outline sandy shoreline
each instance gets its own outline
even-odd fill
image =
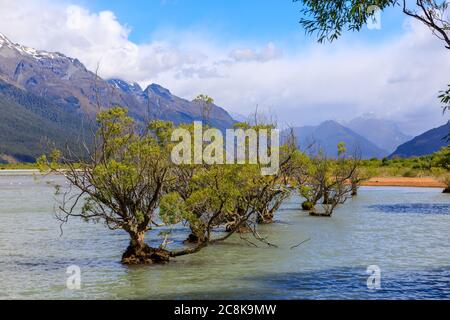
[[[393,177],[376,177],[362,183],[362,186],[383,187],[381,186],[400,187],[411,187],[432,188],[445,188],[446,185],[433,178],[415,178]]]
[[[362,186],[379,187],[408,187],[431,188],[444,188],[447,186],[436,179],[427,177],[416,178],[394,177],[374,177],[369,180],[362,183]],[[22,176],[45,175],[38,170],[34,170],[30,169],[28,170],[25,169],[21,170],[0,170],[0,176]]]

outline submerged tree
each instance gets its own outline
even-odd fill
[[[304,174],[305,177],[300,176],[299,193],[307,200],[302,205],[303,209],[311,212],[311,215],[324,216],[331,216],[336,208],[338,206],[345,203],[351,196],[354,192],[355,187],[351,180],[356,178],[359,165],[359,158],[355,156],[351,157],[347,157],[344,143],[338,145],[339,153],[338,159],[331,159],[320,153],[316,156],[311,157],[308,168]],[[317,205],[321,205],[322,211],[317,210]]]
[[[256,222],[259,224],[268,224],[272,223],[275,214],[281,206],[284,201],[291,195],[293,188],[290,184],[290,179],[293,173],[297,171],[297,167],[300,163],[299,158],[300,153],[297,148],[294,136],[295,135],[291,134],[285,137],[282,145],[270,151],[278,153],[279,161],[278,170],[270,175],[253,174],[248,177],[252,180],[252,188],[249,189],[245,201],[252,204],[256,212]],[[248,129],[254,130],[258,135],[261,130],[275,130],[275,125],[259,124],[252,126],[248,125],[240,125]],[[262,165],[258,164],[254,169],[261,171]],[[252,146],[248,146],[249,151]],[[256,148],[259,149],[259,144]]]
[[[78,162],[75,155],[69,148],[65,154],[54,152],[50,160],[45,157],[40,159],[41,165],[59,174],[64,174],[71,186],[70,190],[62,195],[62,200],[57,217],[65,224],[72,216],[97,223],[103,223],[111,230],[124,230],[130,235],[130,243],[122,258],[123,264],[143,264],[168,262],[170,258],[197,252],[201,247],[183,249],[176,251],[167,250],[167,236],[158,248],[151,247],[144,241],[147,233],[161,226],[159,219],[167,226],[189,219],[191,213],[179,205],[175,198],[169,196],[173,186],[177,184],[182,174],[179,167],[175,166],[171,160],[172,145],[171,138],[174,127],[172,123],[160,121],[154,121],[144,127],[128,116],[125,109],[117,107],[99,113],[97,117],[98,129],[93,147],[88,149],[89,159]],[[66,169],[60,172],[57,166],[62,166]],[[184,178],[188,181],[192,178],[188,175]]]
[[[260,174],[258,166],[248,165],[214,165],[199,169],[194,175],[191,182],[192,190],[191,194],[185,200],[179,192],[174,192],[164,197],[161,209],[162,215],[177,216],[183,217],[190,227],[191,231],[190,240],[197,245],[190,250],[195,251],[210,244],[226,240],[235,233],[241,233],[245,230],[251,230],[249,225],[256,212],[256,208],[252,198],[247,198],[254,188],[254,178]]]
[[[438,169],[438,174],[437,178],[447,186],[442,193],[450,194],[450,146],[442,148],[442,149],[431,156],[431,167]]]
[[[72,216],[97,223],[103,223],[111,230],[123,230],[127,232],[130,238],[130,244],[122,258],[122,263],[127,264],[158,263],[168,261],[172,254],[162,248],[151,248],[145,242],[145,236],[157,223],[157,210],[166,185],[174,182],[170,172],[172,165],[170,161],[170,133],[173,128],[171,123],[159,121],[152,122],[145,128],[140,127],[127,113],[125,109],[117,107],[101,112],[97,115],[98,129],[93,147],[88,150],[89,157],[88,161],[75,162],[76,157],[68,148],[65,153],[51,159],[52,163],[58,162],[66,169],[62,172],[71,185],[71,189],[63,195],[63,200],[59,208],[58,218],[65,224]],[[50,163],[45,157],[39,161],[43,165]],[[54,166],[49,166],[53,171],[59,173]]]
[[[44,156],[39,161],[42,168],[57,174],[64,174],[70,185],[69,190],[62,190],[62,199],[57,216],[63,224],[74,218],[80,218],[88,222],[102,223],[112,230],[124,230],[130,236],[130,243],[122,258],[123,264],[144,264],[168,262],[172,258],[197,252],[211,244],[225,240],[246,226],[258,210],[258,200],[264,194],[260,187],[261,168],[257,165],[210,165],[206,164],[188,165],[176,165],[172,160],[175,145],[172,140],[175,127],[171,122],[155,121],[145,125],[128,116],[126,110],[119,107],[100,112],[97,116],[98,129],[92,147],[85,146],[89,159],[80,159],[68,148],[62,152],[56,151],[48,158]],[[172,226],[180,223],[187,223],[191,230],[191,239],[194,244],[178,250],[168,249]],[[145,241],[146,234],[154,231],[163,226],[164,236],[159,247],[151,247]],[[254,231],[255,236],[260,240],[265,240]],[[188,124],[183,128],[191,128]]]

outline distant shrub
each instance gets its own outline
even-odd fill
[[[309,201],[306,201],[302,203],[302,209],[305,211],[310,211],[314,208],[314,204],[313,203]]]
[[[416,170],[412,169],[407,171],[403,174],[403,177],[410,178],[414,178],[418,176],[418,172]]]

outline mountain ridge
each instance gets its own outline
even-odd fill
[[[64,134],[64,130],[80,126],[80,121],[84,123],[95,123],[95,116],[100,109],[119,105],[128,109],[130,115],[139,121],[154,119],[171,121],[176,124],[187,123],[194,121],[203,121],[214,127],[224,130],[233,126],[235,121],[224,109],[214,104],[209,107],[210,111],[207,118],[204,115],[204,105],[175,96],[167,89],[157,84],[151,84],[144,90],[139,84],[129,82],[119,79],[103,79],[93,72],[88,70],[78,59],[69,57],[57,52],[50,52],[38,50],[14,43],[4,35],[0,33],[0,95],[1,99],[0,112],[13,112],[13,105],[18,112],[24,112],[29,118],[43,125],[49,121],[52,125],[56,125],[58,129],[48,131],[47,134],[57,136],[44,138],[54,138],[60,142],[60,135],[71,141],[70,136],[74,132],[67,130],[71,134]],[[14,140],[9,129],[8,134],[0,147],[0,154],[15,155],[18,160],[36,156],[35,150],[40,148],[32,137],[32,130],[37,136],[43,133],[32,125],[29,131],[24,128],[25,124],[17,117],[5,117],[1,120],[5,122],[4,129],[13,127],[15,122],[23,130],[27,131],[27,137],[34,142],[34,147],[28,144],[26,148],[21,148],[10,143]],[[49,107],[46,114],[45,106]],[[38,107],[32,106],[34,102]],[[30,111],[34,116],[29,115]]]
[[[316,154],[319,152],[323,152],[328,157],[336,158],[338,154],[337,144],[341,142],[345,142],[349,154],[351,155],[360,153],[361,157],[365,159],[372,158],[382,158],[388,155],[387,151],[383,150],[359,134],[344,126],[335,121],[328,120],[317,126],[312,126],[296,127],[292,128],[297,139],[298,145],[301,150]]]
[[[388,158],[393,158],[398,157],[403,158],[418,157],[432,154],[438,151],[442,148],[450,145],[450,142],[446,138],[450,131],[450,123],[447,123],[442,126],[429,130],[422,134],[417,136],[411,140],[399,146]]]
[[[78,59],[68,57],[60,53],[43,51],[30,48],[14,43],[2,35],[0,45],[0,76],[3,80],[39,96],[43,96],[64,108],[75,109],[82,113],[95,114],[100,105],[107,108],[116,105],[127,107],[132,115],[139,119],[147,115],[149,106],[153,113],[163,115],[167,120],[174,119],[174,122],[198,120],[202,119],[202,105],[172,95],[168,89],[156,84],[151,84],[144,91],[136,82],[130,86],[128,82],[119,79],[105,80],[86,68]],[[235,120],[222,108],[212,104],[209,120],[212,124],[221,128],[232,126]]]
[[[374,144],[384,150],[386,150],[390,153],[394,152],[398,146],[412,139],[414,136],[409,136],[403,133],[396,124],[392,121],[375,117],[371,115],[363,115],[342,124],[345,126],[361,135]]]

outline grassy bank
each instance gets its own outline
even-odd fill
[[[450,170],[450,146],[449,146],[434,154],[427,156],[403,159],[404,158],[386,159],[374,159],[362,161],[362,167],[371,177],[393,177],[414,178],[433,177],[437,179],[445,179],[448,177]]]
[[[34,163],[16,163],[14,164],[0,164],[0,170],[37,170],[39,169],[38,164]]]

